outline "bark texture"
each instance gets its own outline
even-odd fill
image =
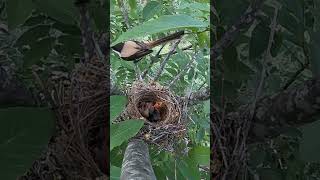
[[[134,179],[145,180],[156,180],[156,179],[150,160],[149,152],[147,144],[145,143],[141,140],[137,139],[133,139],[128,145],[126,149],[122,165],[121,174],[120,180],[130,180]]]

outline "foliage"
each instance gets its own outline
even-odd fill
[[[10,69],[10,75],[15,76],[24,82],[27,87],[31,90],[40,107],[17,107],[0,109],[1,129],[1,140],[0,145],[1,153],[1,170],[6,173],[1,173],[1,179],[14,179],[27,171],[35,160],[39,158],[41,154],[45,149],[49,142],[49,138],[54,134],[54,116],[47,106],[48,102],[43,102],[43,92],[39,89],[32,70],[38,73],[41,79],[47,79],[51,72],[63,74],[65,71],[69,72],[82,55],[83,51],[80,45],[80,30],[77,23],[78,17],[77,10],[72,1],[37,1],[11,0],[9,1],[0,1],[0,60],[0,66]]]
[[[293,88],[317,74],[319,61],[318,55],[319,49],[319,28],[318,24],[319,18],[319,2],[312,0],[268,0],[263,2],[256,19],[251,26],[243,28],[235,42],[225,50],[221,57],[217,58],[217,66],[214,72],[214,85],[212,90],[216,107],[221,112],[228,112],[237,111],[241,105],[253,104],[256,93],[261,80],[263,69],[266,73],[263,81],[262,91],[259,98],[275,94],[289,88]],[[291,128],[283,130],[283,134],[279,137],[271,140],[262,144],[254,144],[249,147],[249,162],[248,173],[251,180],[260,177],[260,179],[319,179],[319,153],[315,153],[319,150],[314,138],[319,135],[319,127],[314,125],[312,129],[310,126],[301,129]],[[212,22],[214,31],[213,36],[215,42],[219,41],[223,33],[230,29],[233,24],[245,13],[250,1],[240,0],[241,1],[226,0],[222,1],[217,1],[214,7],[215,11]],[[275,32],[271,46],[269,59],[267,50],[270,37],[272,31]],[[278,9],[276,20],[277,27],[272,30],[272,25],[276,10]],[[259,1],[251,1],[253,4]]]
[[[26,170],[26,169],[30,168],[34,160],[39,157],[46,147],[52,134],[54,130],[54,116],[52,112],[47,108],[21,107],[14,107],[12,108],[6,108],[0,109],[0,117],[1,121],[0,132],[0,158],[1,160],[0,167],[3,173],[0,174],[1,179],[16,179],[18,175],[22,175]]]
[[[111,44],[115,44],[122,41],[130,39],[139,40],[145,40],[156,39],[164,33],[168,33],[177,30],[185,30],[188,34],[184,36],[175,54],[171,56],[165,68],[158,81],[163,85],[169,85],[172,80],[185,68],[190,61],[194,61],[192,66],[185,71],[181,77],[170,87],[175,94],[184,96],[188,92],[198,90],[209,85],[209,33],[208,29],[209,25],[209,1],[191,1],[187,0],[176,2],[166,0],[158,1],[141,1],[133,0],[123,1],[126,7],[121,9],[120,0],[112,0],[111,3]],[[156,147],[150,146],[150,150],[151,162],[158,179],[173,179],[176,175],[178,179],[184,179],[188,178],[195,179],[209,179],[209,175],[208,171],[202,171],[199,165],[208,166],[209,162],[209,101],[188,107],[188,113],[191,120],[188,126],[188,132],[189,142],[188,146],[189,152],[182,152],[185,147],[185,142],[179,142],[174,153],[159,151]],[[136,78],[133,63],[121,60],[115,53],[111,53],[111,72],[112,82],[118,87],[122,89],[128,88]],[[159,56],[155,56],[160,47],[154,49],[154,53],[142,59],[138,64],[139,69],[143,72],[148,68],[148,75],[146,79],[153,77],[158,70],[161,62],[166,56],[170,49],[170,45],[166,45],[162,50]],[[111,151],[111,164],[116,167],[121,167],[122,158],[126,147],[126,142]],[[149,63],[152,61],[155,62],[149,70]],[[125,17],[128,13],[128,22],[125,22]],[[129,22],[130,28],[126,27]],[[127,9],[126,13],[123,9]]]

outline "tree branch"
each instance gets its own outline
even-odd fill
[[[160,68],[156,74],[153,80],[153,81],[157,81],[164,69],[164,68],[170,57],[173,53],[177,47],[181,40],[182,39],[178,39],[171,48],[168,54],[164,60],[162,62],[160,66]]]
[[[307,81],[298,88],[288,90],[281,93],[273,97],[269,97],[265,98],[258,102],[255,115],[250,137],[251,141],[255,141],[262,140],[266,138],[270,138],[275,137],[282,133],[286,127],[290,126],[297,127],[315,121],[314,117],[320,114],[320,79],[316,79]]]
[[[184,67],[185,68],[181,70],[172,81],[168,84],[168,88],[169,88],[181,77],[183,73],[187,71],[189,69],[190,69],[194,62],[194,59],[195,55],[190,62]]]
[[[89,14],[88,10],[87,5],[89,2],[89,0],[78,0],[74,3],[78,6],[79,10],[80,18],[80,27],[82,40],[82,44],[84,48],[84,53],[85,61],[87,62],[94,56],[95,48],[95,44],[93,40],[94,35],[92,30],[91,27],[91,23]]]
[[[201,89],[201,90],[194,92],[191,93],[188,101],[189,101],[188,105],[190,106],[194,105],[200,101],[205,101],[210,99],[210,88],[208,87],[204,88]]]
[[[150,69],[151,69],[157,58],[159,57],[160,53],[164,47],[165,45],[164,43],[162,46],[154,57],[151,58],[151,61],[148,67],[149,68],[146,68],[142,74],[142,78],[146,78],[145,77]]]
[[[214,60],[221,55],[224,50],[225,49],[237,38],[240,31],[244,26],[248,26],[252,24],[253,23],[259,6],[258,7],[259,3],[258,5],[247,12],[239,18],[238,22],[233,25],[229,30],[225,32],[221,39],[211,48],[211,58],[215,59]],[[251,7],[247,8],[250,9],[250,8]]]
[[[121,170],[121,174],[120,178],[121,180],[138,179],[143,179],[154,180],[156,179],[150,160],[149,152],[147,144],[145,144],[142,140],[134,139],[129,142],[125,152]]]
[[[124,19],[125,24],[128,30],[129,29],[130,29],[129,17],[127,7],[126,9],[126,4],[122,1],[124,0],[117,0],[118,2],[119,7],[120,5],[121,12]]]

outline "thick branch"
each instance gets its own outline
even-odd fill
[[[122,165],[121,174],[120,180],[143,179],[154,180],[156,179],[150,160],[148,146],[142,140],[134,139],[128,144],[128,145],[126,149]]]
[[[192,92],[188,101],[189,103],[187,104],[192,105],[193,105],[199,102],[200,101],[205,101],[210,99],[210,88],[208,87],[195,92]]]
[[[273,97],[264,98],[258,103],[251,132],[250,139],[254,140],[254,141],[277,136],[284,131],[286,127],[296,127],[315,121],[314,117],[320,114],[320,79],[307,81],[299,87],[285,91]]]

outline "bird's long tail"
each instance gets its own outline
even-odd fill
[[[183,34],[184,36],[184,31],[181,31],[174,33],[165,37],[159,39],[148,43],[148,45],[151,49],[152,48],[159,45],[175,39],[179,39]]]

